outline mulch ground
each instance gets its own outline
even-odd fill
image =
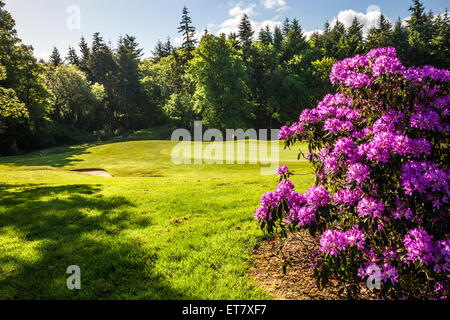
[[[250,276],[262,288],[273,295],[276,300],[344,300],[347,298],[345,292],[339,296],[338,292],[340,288],[338,280],[330,280],[329,286],[322,291],[317,288],[313,271],[307,258],[311,251],[318,248],[318,239],[314,239],[306,230],[289,236],[289,241],[285,246],[282,253],[291,260],[292,266],[288,267],[286,276],[282,271],[281,257],[277,252],[274,240],[268,240],[260,243],[257,247],[254,253],[254,259],[250,271]],[[361,293],[356,299],[369,300],[373,300],[377,298],[361,283]]]

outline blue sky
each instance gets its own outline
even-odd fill
[[[165,40],[168,35],[177,45],[180,41],[177,29],[184,4],[189,8],[193,22],[200,34],[207,28],[214,34],[236,30],[242,12],[248,13],[255,28],[268,24],[272,27],[282,22],[286,16],[299,19],[304,30],[308,33],[322,28],[325,21],[333,22],[338,19],[348,25],[355,16],[368,28],[377,20],[381,11],[393,22],[399,17],[403,19],[409,16],[408,8],[413,1],[407,0],[265,0],[242,1],[200,0],[6,0],[6,9],[10,11],[16,21],[18,32],[24,43],[34,46],[36,56],[44,58],[48,57],[53,47],[57,46],[64,56],[69,45],[78,47],[80,36],[84,36],[90,41],[93,32],[100,32],[106,41],[110,41],[115,44],[120,35],[129,34],[135,36],[145,52],[145,56],[149,56],[159,38]],[[449,4],[447,0],[423,0],[425,7],[441,14]]]

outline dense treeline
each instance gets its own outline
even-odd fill
[[[419,0],[414,0],[410,9],[411,17],[406,23],[399,20],[393,25],[382,14],[377,25],[364,38],[362,26],[356,18],[348,29],[339,21],[332,27],[327,23],[322,34],[315,33],[307,40],[298,19],[286,19],[282,26],[271,29],[267,26],[258,31],[253,30],[248,16],[243,14],[238,33],[213,35],[205,31],[199,43],[187,8],[184,8],[178,32],[183,35],[182,47],[174,47],[169,39],[156,45],[152,58],[142,60],[142,50],[134,37],[127,35],[119,39],[115,46],[105,42],[99,33],[94,34],[91,43],[82,37],[78,51],[70,46],[67,57],[62,58],[58,49],[54,49],[48,62],[37,61],[30,46],[23,45],[18,37],[12,17],[4,8],[4,2],[0,1],[0,153],[6,154],[48,146],[109,138],[119,134],[160,125],[191,127],[196,119],[203,120],[206,126],[218,128],[273,128],[289,122],[299,114],[302,108],[310,108],[326,93],[332,90],[328,75],[335,61],[379,47],[393,46],[397,49],[400,59],[408,65],[432,65],[442,68],[449,67],[449,18],[447,13],[436,16],[426,11]]]

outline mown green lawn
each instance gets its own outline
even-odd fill
[[[176,142],[151,140],[152,133],[140,132],[134,136],[102,144],[58,148],[40,151],[25,156],[0,158],[0,299],[268,299],[272,298],[248,278],[248,271],[254,247],[263,237],[252,217],[262,193],[274,189],[278,181],[276,176],[261,176],[259,165],[172,165],[170,154]],[[297,161],[297,150],[284,150],[280,143],[281,162],[288,165],[298,173],[310,173],[311,169],[306,161]],[[81,269],[81,290],[68,290],[66,268],[71,265],[78,265]],[[71,171],[86,168],[107,170],[114,178],[94,177]],[[312,175],[293,177],[299,192],[305,191],[313,182]]]

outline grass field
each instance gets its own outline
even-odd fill
[[[278,181],[276,176],[261,176],[259,165],[172,165],[170,154],[175,142],[151,139],[160,138],[155,132],[144,131],[129,137],[101,144],[56,148],[32,153],[24,156],[0,158],[0,299],[271,299],[270,295],[259,288],[247,275],[255,244],[263,237],[252,217],[263,192],[274,189]],[[297,150],[284,150],[280,143],[281,163],[289,165],[297,173],[310,173],[311,169],[306,161],[297,161]],[[68,290],[66,268],[70,265],[78,265],[81,269],[81,290]],[[79,169],[104,169],[115,177],[109,178],[91,176],[71,171]],[[311,174],[293,177],[298,191],[304,191],[313,183]]]

